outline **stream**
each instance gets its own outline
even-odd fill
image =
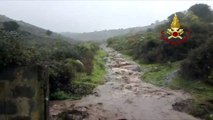
[[[84,97],[80,100],[71,101],[71,100],[56,101],[52,101],[49,108],[51,120],[198,120],[198,119],[186,113],[175,110],[173,105],[178,102],[191,99],[190,94],[180,90],[172,90],[168,88],[161,88],[145,82],[141,78],[143,72],[138,64],[126,58],[121,54],[111,48],[103,47],[104,50],[108,53],[107,57],[102,60],[106,60],[106,68],[107,74],[105,78],[105,83],[99,86],[95,89],[93,94]]]

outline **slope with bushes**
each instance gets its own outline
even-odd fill
[[[39,65],[46,66],[48,67],[50,87],[50,99],[62,99],[71,98],[75,99],[87,94],[91,93],[94,87],[103,79],[104,73],[103,63],[101,63],[96,59],[101,59],[105,54],[101,51],[96,43],[90,42],[76,42],[71,39],[64,38],[59,36],[55,33],[49,30],[44,30],[29,24],[26,25],[24,22],[18,22],[8,18],[4,16],[4,19],[2,20],[2,16],[0,16],[0,21],[3,21],[0,25],[1,26],[0,33],[0,72],[1,72],[8,68],[14,68],[22,66]],[[41,33],[33,32],[35,30],[39,31]],[[78,77],[84,75],[84,78]],[[87,77],[89,79],[83,79]]]
[[[142,32],[132,36],[124,36],[116,37],[108,39],[108,46],[112,47],[117,50],[132,57],[132,58],[141,63],[146,72],[143,77],[145,81],[150,82],[157,85],[163,86],[167,82],[168,78],[173,80],[169,80],[168,86],[178,89],[183,89],[193,94],[196,101],[196,107],[191,112],[191,114],[207,119],[212,116],[213,112],[213,102],[212,104],[213,96],[212,92],[213,88],[212,84],[213,76],[212,78],[213,72],[213,34],[213,12],[208,5],[204,4],[197,4],[190,7],[186,12],[178,12],[176,13],[180,20],[181,26],[184,30],[189,29],[191,34],[190,38],[186,43],[179,45],[174,46],[174,45],[167,44],[162,40],[160,38],[162,30],[166,31],[168,27],[169,28],[174,15],[169,16],[166,23],[158,26],[156,28],[147,30],[146,32]],[[203,87],[198,91],[196,90],[198,86]],[[174,76],[174,72],[179,74]],[[196,114],[201,111],[203,113]]]

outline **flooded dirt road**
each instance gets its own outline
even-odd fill
[[[60,120],[98,120],[198,120],[192,116],[182,112],[176,111],[173,108],[175,103],[181,101],[190,99],[190,95],[181,91],[176,91],[165,88],[160,88],[150,84],[146,83],[141,80],[141,76],[143,75],[143,70],[134,62],[126,59],[119,53],[110,48],[103,48],[109,55],[103,60],[106,60],[106,68],[107,72],[105,84],[101,85],[94,90],[94,94],[86,96],[80,100],[76,101],[65,100],[63,101],[53,101],[50,105],[50,111],[51,119]]]

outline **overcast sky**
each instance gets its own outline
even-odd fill
[[[141,26],[149,25],[157,20],[163,20],[167,18],[172,13],[179,11],[187,10],[190,6],[199,3],[205,3],[209,5],[213,8],[213,2],[209,0],[210,1],[202,1],[204,0],[196,1],[186,1],[180,0],[176,1],[170,0],[156,1],[158,0],[150,1],[133,1],[129,0],[123,1],[51,1],[0,1],[0,14],[5,15],[11,18],[18,20],[22,20],[28,23],[47,29],[57,32],[88,32],[110,29],[126,28],[130,27]]]

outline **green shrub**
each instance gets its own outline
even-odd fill
[[[99,47],[95,44],[88,42],[84,42],[86,43],[83,43],[77,46],[77,50],[80,52],[78,52],[80,56],[79,60],[83,63],[85,72],[89,75],[91,75],[93,68],[93,62],[94,56]]]
[[[80,95],[81,96],[91,94],[93,90],[96,86],[97,85],[89,83],[83,82],[79,82],[75,81],[77,82],[73,82],[70,87],[67,91],[68,91],[68,93],[76,95]]]
[[[75,70],[72,66],[65,65],[63,62],[53,62],[52,62],[50,67],[49,65],[49,76],[50,88],[50,92],[53,93],[58,90],[63,90],[69,88],[70,83],[71,85],[71,80],[75,78],[76,71]]]
[[[189,11],[191,11],[196,15],[201,18],[204,22],[212,22],[213,20],[213,14],[211,9],[210,6],[209,6],[205,4],[196,4],[192,6],[189,8]]]
[[[82,81],[76,81],[76,79],[80,79],[76,76],[85,73],[86,76],[90,76],[92,73],[93,69],[93,65],[94,55],[95,55],[97,50],[98,50],[98,46],[92,43],[88,42],[82,43],[74,47],[70,47],[65,44],[67,42],[60,41],[56,41],[58,42],[54,45],[54,49],[53,52],[50,56],[51,60],[49,68],[49,73],[50,89],[50,93],[54,93],[58,91],[58,90],[63,91],[72,95],[83,96],[91,93],[95,86],[94,84],[90,84],[91,80],[87,78],[87,83],[86,81],[80,82]],[[73,48],[73,50],[70,49]]]
[[[48,36],[52,35],[53,32],[49,30],[47,30],[46,33]]]
[[[65,65],[70,68],[74,69],[78,72],[83,72],[84,68],[84,64],[79,60],[74,60],[70,58],[69,58],[65,60]]]
[[[190,53],[187,58],[182,64],[181,67],[181,75],[186,78],[195,79],[199,79],[203,78],[203,79],[207,80],[213,69],[213,61],[212,63],[213,57],[213,38],[210,38],[207,42],[191,52]]]
[[[50,99],[53,100],[60,100],[69,99],[70,97],[68,94],[63,91],[59,91],[55,92],[50,95]]]
[[[9,21],[7,22],[3,22],[3,26],[5,31],[16,31],[19,27],[19,25],[14,21]]]
[[[2,70],[8,67],[14,67],[19,66],[26,65],[33,62],[34,61],[36,61],[36,56],[35,58],[34,50],[33,49],[26,46],[24,44],[20,37],[20,34],[17,32],[10,32],[2,31],[0,30],[0,65],[0,70]]]
[[[75,47],[77,46],[74,46],[68,42],[66,41],[60,40],[56,40],[52,46],[51,45],[50,59],[59,61],[62,60],[69,58],[73,58],[76,59],[80,58],[78,51],[79,50]]]

